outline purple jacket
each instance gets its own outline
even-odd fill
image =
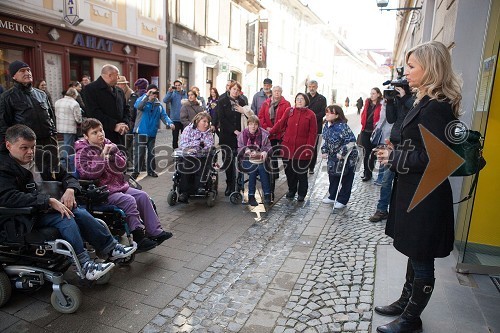
[[[92,180],[99,180],[99,186],[107,185],[108,189],[110,193],[123,192],[127,191],[129,187],[128,183],[124,178],[124,172],[127,166],[127,158],[120,149],[114,144],[112,149],[110,150],[109,159],[101,158],[102,148],[96,146],[90,145],[86,139],[79,139],[75,144],[76,155],[75,160],[76,169],[79,174],[81,179]],[[111,144],[111,140],[105,139],[104,144]]]

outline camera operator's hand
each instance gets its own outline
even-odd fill
[[[395,90],[399,93],[398,97],[400,97],[400,98],[404,96],[405,96],[406,92],[405,94],[405,89],[402,87],[395,87]]]
[[[168,88],[168,92],[173,92],[175,89],[175,87],[171,86]]]

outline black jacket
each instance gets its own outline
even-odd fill
[[[402,145],[391,154],[392,160],[391,170],[396,172],[391,199],[388,219],[385,230],[386,234],[394,239],[394,246],[398,251],[411,258],[422,260],[448,256],[453,249],[454,237],[454,217],[452,192],[450,182],[446,179],[431,191],[429,195],[419,202],[412,210],[408,211],[413,198],[421,181],[429,160],[427,149],[422,137],[419,125],[424,127],[440,140],[450,146],[451,144],[446,134],[447,125],[456,120],[449,103],[432,100],[426,95],[408,114],[402,124],[401,131]],[[423,186],[428,186],[425,180]],[[431,178],[426,181],[432,182]]]
[[[308,108],[314,112],[316,116],[317,128],[318,134],[322,134],[323,122],[323,118],[325,115],[325,110],[327,106],[326,98],[322,95],[318,93],[313,97],[309,92],[307,95],[309,99],[309,105],[306,107]]]
[[[220,98],[217,105],[215,109],[217,116],[218,125],[220,126],[220,144],[224,144],[234,149],[238,148],[237,147],[237,137],[234,133],[235,130],[242,131],[241,124],[241,113],[233,110],[229,97],[225,96]],[[245,101],[243,97],[239,96],[237,100],[238,103],[241,107],[249,104]]]
[[[30,171],[24,168],[10,156],[8,152],[2,152],[0,155],[0,206],[12,208],[29,207],[34,207],[38,210],[43,211],[49,209],[49,194],[39,193],[37,186]],[[42,179],[46,181],[58,181],[62,182],[63,192],[68,188],[73,188],[76,194],[80,193],[81,188],[77,179],[70,175],[61,167],[58,172],[52,168],[46,158],[50,158],[49,154],[45,154],[40,150],[35,150],[35,163],[38,170],[42,170],[41,175]]]
[[[24,124],[34,131],[38,139],[43,139],[48,138],[56,134],[55,117],[46,94],[41,90],[32,87],[31,84],[25,86],[19,83],[15,82],[13,87],[1,95],[0,100],[0,137],[3,144],[5,141],[5,133],[8,128],[16,124]]]
[[[118,145],[124,145],[124,138],[125,137],[114,131],[116,124],[122,122],[128,125],[130,124],[130,109],[122,89],[115,87],[111,88],[100,76],[97,80],[89,84],[81,91],[86,108],[86,116],[88,117],[95,118],[101,121],[107,138],[114,143]]]

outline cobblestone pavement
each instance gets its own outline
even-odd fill
[[[270,215],[253,225],[202,273],[144,328],[143,332],[368,332],[371,322],[376,245],[389,243],[383,232],[383,224],[373,224],[367,222],[377,193],[373,185],[356,182],[351,201],[347,208],[331,215],[331,206],[320,203],[327,189],[327,177],[323,172],[317,181],[312,198],[304,205],[283,199],[274,206]]]

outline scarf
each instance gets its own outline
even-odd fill
[[[281,99],[277,101],[272,101],[272,98],[271,101],[269,111],[271,122],[274,123],[275,115],[275,110]]]
[[[243,132],[243,142],[245,142],[247,148],[248,147],[258,147],[260,150],[262,143],[262,132],[260,128],[260,126],[255,133],[251,134],[247,127]]]

